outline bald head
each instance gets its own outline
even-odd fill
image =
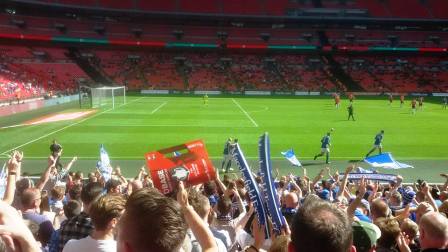
[[[296,193],[289,193],[285,195],[284,201],[286,208],[296,208],[298,204],[298,197]]]
[[[143,188],[143,184],[142,181],[138,180],[134,180],[131,182],[132,190],[132,191],[136,191]]]
[[[448,247],[448,219],[440,214],[436,212],[431,212],[424,214],[421,218],[419,225],[420,229],[420,241],[422,250],[430,248],[442,249]]]

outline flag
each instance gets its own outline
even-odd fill
[[[396,182],[397,180],[397,175],[391,174],[370,173],[369,173],[349,173],[348,176],[348,180],[361,180],[363,177],[368,180],[382,181],[391,182]]]
[[[378,167],[386,169],[399,169],[410,168],[414,168],[413,166],[406,164],[398,162],[394,159],[391,153],[383,153],[378,155],[370,157],[364,159],[364,163],[365,162],[369,164],[373,167]]]
[[[237,166],[242,173],[245,185],[250,199],[253,204],[258,221],[260,225],[265,225],[265,233],[268,238],[270,234],[268,224],[267,214],[264,207],[264,203],[263,199],[259,190],[258,184],[257,184],[241,149],[238,143],[237,143],[235,148],[232,154]]]
[[[292,148],[284,152],[281,152],[282,155],[289,161],[290,161],[293,166],[301,167],[302,166],[300,162],[295,155],[295,154]]]
[[[285,220],[281,212],[280,202],[272,179],[272,166],[270,156],[270,145],[268,133],[264,133],[260,138],[258,146],[259,148],[259,157],[260,169],[264,185],[263,187],[267,210],[272,219],[273,229],[277,234],[280,234],[283,226],[285,225]]]
[[[358,173],[370,174],[375,173],[375,170],[371,169],[365,169],[361,167],[357,167],[356,170],[357,174]]]
[[[5,162],[0,172],[0,198],[3,198],[6,190],[7,178],[7,173],[5,167],[6,167],[6,163]]]
[[[100,172],[104,178],[106,182],[111,178],[112,170],[112,168],[110,164],[110,159],[108,154],[105,149],[103,145],[101,145],[100,148],[100,161],[98,161],[97,166],[97,168]]]

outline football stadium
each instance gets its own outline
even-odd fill
[[[0,212],[0,246],[15,251],[11,239],[28,251],[209,251],[289,251],[322,251],[349,251],[352,246],[359,251],[448,251],[448,124],[448,2],[444,0],[37,0],[2,0],[0,7],[0,195],[3,199]],[[131,220],[139,214],[149,214],[141,222],[156,229],[146,229]],[[154,215],[168,216],[173,223],[155,221]],[[154,243],[137,238],[144,234],[154,235]],[[331,230],[317,230],[322,223],[339,227]],[[80,220],[88,224],[85,229],[75,230]],[[7,229],[12,222],[17,226],[17,233]],[[15,209],[23,211],[21,217],[10,213]],[[135,231],[119,234],[124,227]],[[124,222],[114,227],[121,214]],[[300,221],[307,218],[313,219],[309,224]],[[318,240],[338,240],[324,244]],[[326,213],[337,217],[325,219]]]

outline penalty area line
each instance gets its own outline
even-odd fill
[[[152,114],[156,113],[156,112],[168,103],[166,100],[165,102],[161,104],[150,113]]]
[[[233,97],[232,99],[233,103],[240,109],[253,124],[255,127],[259,127],[258,125],[253,118],[249,115],[247,111],[242,108],[242,107]]]

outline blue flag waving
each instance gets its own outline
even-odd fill
[[[97,168],[100,172],[104,178],[106,182],[111,178],[112,172],[112,165],[111,167],[109,156],[105,149],[103,145],[101,145],[100,148],[100,160],[97,164]]]
[[[272,219],[273,228],[276,233],[279,234],[281,233],[281,229],[285,224],[285,220],[281,212],[280,208],[280,204],[276,190],[274,184],[272,180],[272,166],[270,156],[270,145],[268,133],[261,136],[258,144],[259,148],[259,155],[260,169],[264,185],[264,190],[267,209]]]
[[[238,143],[237,143],[235,148],[232,154],[239,169],[242,173],[244,181],[244,183],[249,194],[250,199],[253,204],[257,217],[258,221],[260,225],[265,225],[265,234],[269,235],[267,216],[265,210],[262,197],[261,196],[258,185],[255,180],[249,167],[242,151]]]
[[[297,158],[295,154],[293,149],[292,148],[284,152],[281,152],[282,155],[294,166],[300,167],[302,166],[300,162]]]
[[[365,160],[363,161],[369,164],[373,167],[378,167],[386,169],[399,169],[410,168],[414,168],[413,166],[406,164],[398,162],[393,158],[392,154],[387,152],[388,153],[384,153],[374,156],[363,159]]]
[[[5,168],[6,167],[6,163],[5,163],[2,168],[0,172],[0,198],[3,198],[6,188],[7,180],[7,172]]]

